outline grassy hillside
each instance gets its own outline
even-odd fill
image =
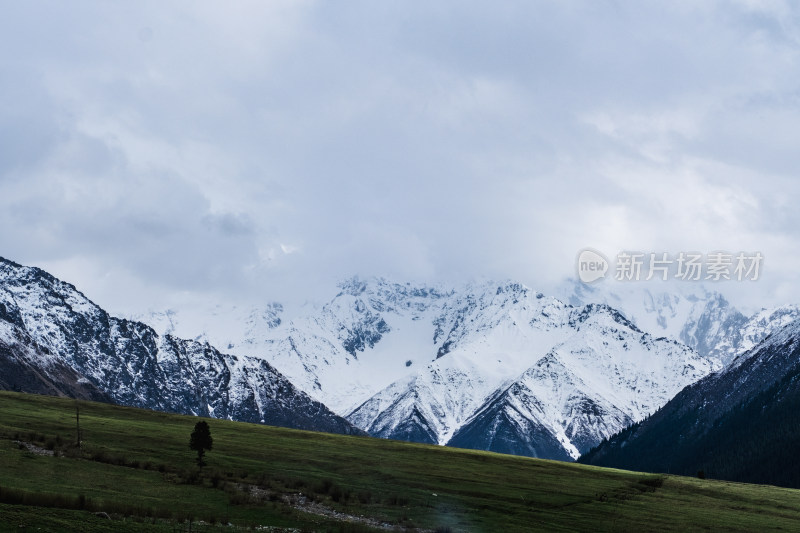
[[[560,530],[613,531],[700,530],[757,531],[800,529],[800,492],[795,490],[628,472],[587,466],[367,438],[322,434],[209,419],[214,443],[205,468],[198,470],[187,442],[197,418],[80,401],[82,447],[76,448],[75,400],[0,392],[0,531],[186,531],[192,519],[192,531],[241,531],[262,526],[261,531],[505,531]]]

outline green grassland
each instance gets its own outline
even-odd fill
[[[333,435],[209,419],[214,444],[202,469],[197,468],[188,440],[197,418],[80,401],[82,448],[76,448],[75,400],[0,391],[0,531],[187,531],[191,520],[192,531],[455,531],[630,531],[697,530],[736,531],[800,530],[800,490],[631,472],[550,461],[360,437]]]

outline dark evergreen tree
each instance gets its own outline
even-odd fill
[[[197,462],[200,467],[204,466],[203,458],[206,450],[211,450],[213,442],[209,425],[204,420],[196,423],[193,431],[190,437],[189,448],[197,452]]]

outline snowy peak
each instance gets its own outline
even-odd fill
[[[279,321],[262,320],[256,328],[203,329],[202,338],[218,344],[224,340],[229,352],[270,362],[301,389],[374,436],[476,447],[571,459],[633,421],[639,421],[663,405],[683,387],[724,366],[745,343],[745,337],[756,343],[770,328],[791,316],[791,311],[751,322],[719,295],[694,286],[672,293],[647,292],[616,295],[583,285],[574,286],[568,304],[512,281],[472,283],[458,287],[429,286],[395,282],[382,278],[351,278],[341,283],[332,299],[317,307],[308,306],[293,316],[274,303],[266,316],[279,315]],[[724,345],[725,337],[738,330],[741,338]],[[177,331],[181,328],[179,317],[171,317]]]
[[[655,335],[679,340],[686,323],[699,317],[708,301],[716,298],[718,294],[707,290],[703,285],[685,284],[658,284],[653,289],[642,283],[637,284],[611,281],[602,284],[590,285],[572,279],[567,281],[558,289],[557,294],[565,300],[577,307],[593,303],[607,305],[618,310],[640,329]]]
[[[485,448],[499,445],[498,451],[572,458],[633,420],[640,419],[664,403],[683,386],[721,367],[677,342],[645,334],[617,310],[599,303],[576,308],[534,292],[514,283],[463,294],[457,293],[442,305],[434,320],[434,340],[441,343],[435,359],[411,378],[398,379],[352,411],[347,418],[373,435],[398,439],[398,432],[428,442]],[[490,427],[499,432],[497,439],[491,434]],[[542,439],[550,443],[542,449]]]
[[[168,334],[159,335],[150,327],[138,322],[110,316],[73,287],[38,269],[25,267],[3,260],[0,264],[0,331],[2,335],[2,349],[16,358],[13,367],[7,367],[16,383],[28,383],[24,390],[58,389],[51,392],[78,395],[82,391],[88,394],[100,394],[116,403],[165,411],[344,433],[357,432],[350,424],[298,390],[265,360],[224,354],[207,343],[183,340]],[[83,387],[67,386],[71,379]],[[50,386],[57,381],[60,376],[61,385]]]
[[[499,394],[488,399],[484,406],[463,426],[458,430],[449,442],[450,446],[488,450],[504,453],[569,461],[577,452],[569,439],[560,435],[558,430],[545,422],[548,417],[545,412],[546,406],[539,397],[522,381],[511,385]]]
[[[633,421],[641,419],[664,403],[683,386],[719,368],[683,345],[663,338],[655,339],[643,333],[617,311],[605,305],[589,305],[572,311],[568,325],[574,329],[573,333],[553,348],[507,387],[492,395],[450,441],[451,445],[475,447],[540,456],[545,449],[555,458],[567,456],[572,459]],[[559,453],[553,452],[555,443],[559,443]]]
[[[746,353],[776,333],[787,336],[794,326],[786,328],[800,319],[800,307],[793,304],[772,309],[763,309],[752,316],[742,326],[738,339],[737,351],[738,355],[730,364],[747,357]]]
[[[690,316],[687,320],[679,335],[680,340],[700,352],[720,360],[723,364],[727,364],[735,354],[743,348],[742,343],[741,330],[747,321],[746,317],[730,305],[722,295],[713,294],[706,300],[701,312],[696,316]]]
[[[644,284],[621,283],[615,282],[597,285],[587,285],[575,280],[570,280],[562,285],[558,292],[565,300],[576,306],[592,303],[605,304],[619,310],[639,328],[656,336],[662,336],[684,343],[702,355],[714,359],[725,367],[740,354],[750,349],[772,331],[800,315],[797,306],[786,306],[772,310],[763,310],[750,316],[744,314],[729,303],[720,293],[708,290],[702,285],[684,283],[660,284],[660,290],[652,290]]]
[[[639,333],[643,333],[634,323],[629,320],[621,313],[615,309],[605,304],[588,304],[571,313],[570,325],[579,329],[582,324],[592,325],[596,327],[615,329],[615,326]]]
[[[349,295],[355,297],[362,297],[370,302],[377,311],[395,311],[412,307],[419,311],[423,311],[431,301],[435,301],[444,297],[452,296],[452,291],[447,292],[440,288],[422,285],[413,285],[409,282],[403,283],[393,282],[381,277],[374,277],[365,279],[354,277],[339,284],[340,291],[334,299],[335,300],[344,295]]]
[[[249,344],[257,344],[273,339],[272,331],[281,326],[284,309],[280,303],[269,302],[258,306],[243,306],[218,304],[204,305],[193,305],[183,309],[150,310],[150,312],[126,316],[130,320],[146,323],[155,329],[159,334],[169,334],[184,338],[189,338],[199,342],[208,342],[225,350],[232,350],[237,343],[244,341]]]
[[[458,287],[435,287],[394,282],[381,278],[352,278],[340,284],[338,293],[323,305],[293,318],[282,314],[280,323],[235,339],[229,333],[204,331],[204,339],[229,339],[230,352],[268,360],[308,394],[326,404],[371,435],[433,443],[468,445],[470,435],[485,435],[491,425],[506,437],[471,441],[473,446],[494,446],[515,436],[518,445],[497,449],[563,458],[572,457],[633,420],[638,420],[665,403],[681,387],[722,366],[673,340],[652,337],[623,312],[604,302],[592,302],[576,307],[512,281],[474,283]],[[529,433],[551,442],[546,446],[524,441]],[[676,310],[689,300],[669,300]],[[644,302],[654,310],[659,299]]]
[[[797,469],[792,445],[797,439],[796,421],[800,399],[800,319],[794,319],[775,329],[750,350],[742,354],[722,371],[711,374],[682,390],[653,416],[618,433],[582,457],[581,461],[596,465],[648,471],[688,474],[702,470],[709,476],[720,479],[796,486]],[[790,308],[787,312],[764,312],[762,326],[778,322],[793,314]]]

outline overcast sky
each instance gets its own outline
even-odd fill
[[[112,312],[129,312],[168,305],[183,298],[271,300],[308,297],[350,275],[383,275],[402,280],[458,282],[477,277],[512,278],[542,289],[574,274],[576,253],[587,245],[604,252],[760,251],[765,258],[760,281],[723,287],[764,306],[800,299],[800,12],[788,2],[669,2],[265,1],[219,2],[0,2],[0,256],[41,267],[71,282]]]

